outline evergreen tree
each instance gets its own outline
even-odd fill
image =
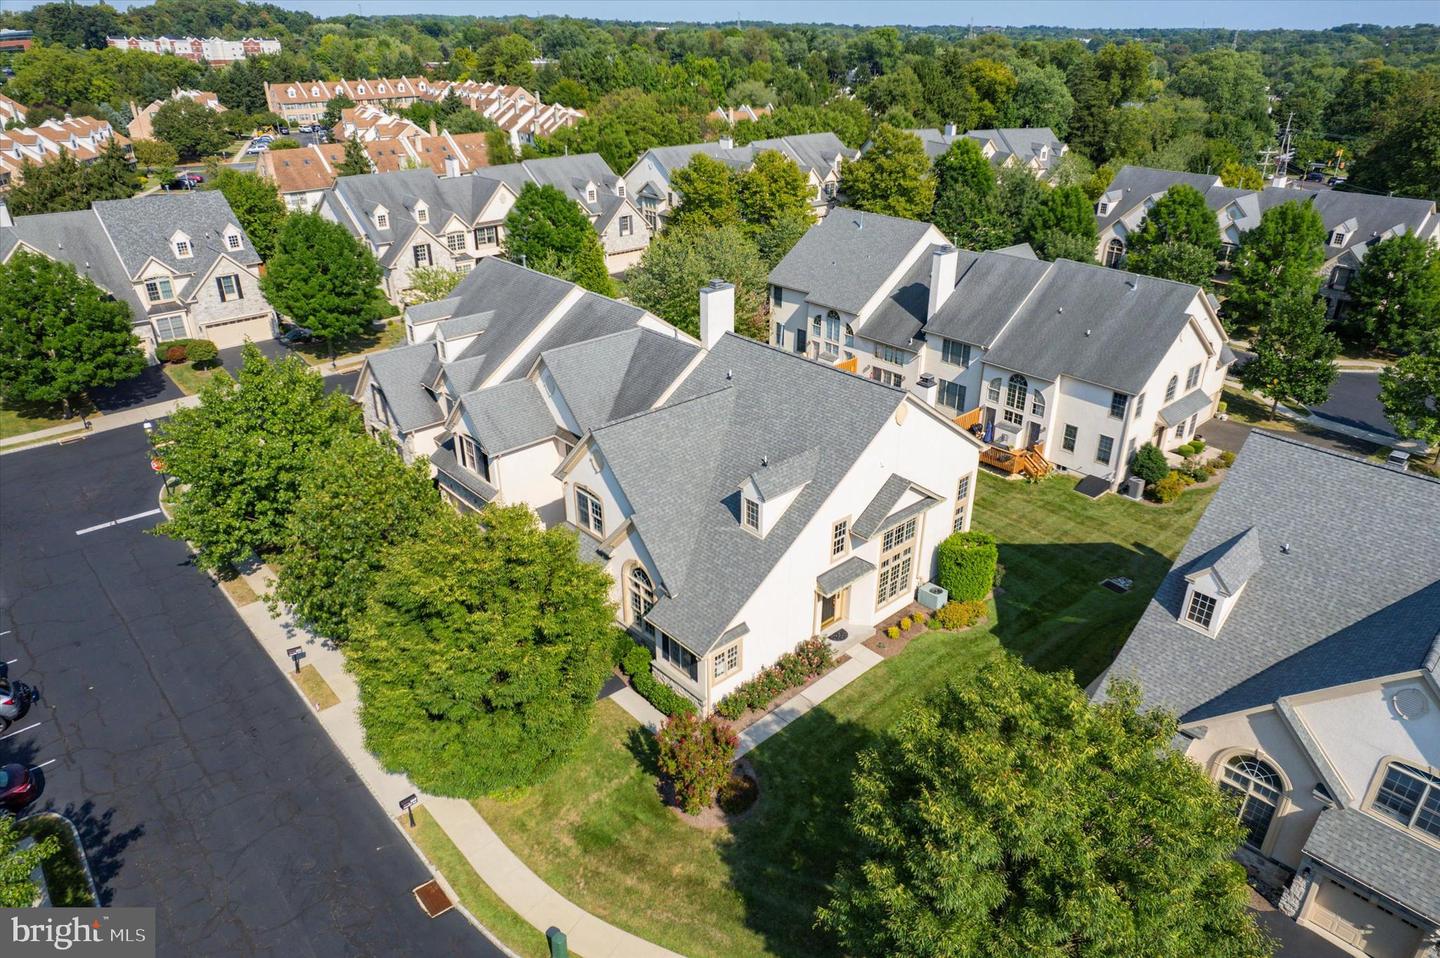
[[[349,97],[342,94],[333,97],[327,101],[321,122],[327,130],[331,130],[341,122],[343,110],[356,108],[356,103]]]
[[[704,153],[696,153],[686,165],[672,173],[671,187],[679,203],[670,211],[669,224],[676,226],[692,225],[703,228],[728,226],[739,221],[735,176],[727,165]]]
[[[1408,355],[1430,349],[1432,356],[1440,345],[1440,254],[1433,245],[1411,234],[1401,234],[1384,239],[1370,247],[1349,290],[1350,301],[1345,306],[1345,324],[1355,338],[1368,345],[1373,344],[1401,355]]]
[[[1280,401],[1314,404],[1325,401],[1338,370],[1335,360],[1340,348],[1338,338],[1327,330],[1324,303],[1313,290],[1283,288],[1267,301],[1257,334],[1251,344],[1256,356],[1240,370],[1240,379],[1247,389],[1256,390],[1272,400],[1271,419]]]
[[[1318,271],[1324,262],[1326,233],[1321,216],[1310,202],[1289,201],[1270,208],[1263,213],[1259,224],[1243,235],[1225,305],[1225,313],[1242,326],[1253,327],[1272,314],[1271,301],[1283,297],[1299,298],[1302,293],[1313,293],[1319,286]]]
[[[1249,913],[1244,870],[1232,857],[1242,838],[1232,804],[1197,765],[1170,747],[1177,721],[1161,712],[1139,712],[1140,693],[1132,684],[1112,683],[1105,704],[1091,704],[1068,674],[1041,674],[1003,654],[965,683],[951,683],[900,720],[884,741],[861,755],[854,777],[846,852],[817,922],[837,935],[842,953],[860,958],[987,958],[991,956],[1084,954],[1093,958],[1259,958],[1269,952]]]
[[[602,295],[615,296],[615,285],[607,270],[603,248],[591,223],[577,204],[555,187],[526,184],[506,218],[504,234],[505,256],[511,261],[567,279]]]
[[[85,168],[83,177],[90,202],[101,200],[125,199],[135,195],[136,177],[132,169],[131,160],[117,140],[111,138],[97,158]]]
[[[205,186],[210,189],[218,189],[225,197],[231,209],[262,260],[268,261],[274,253],[279,234],[288,212],[280,197],[275,183],[256,174],[223,167]]]
[[[371,161],[364,147],[357,138],[352,138],[345,139],[343,158],[340,164],[336,167],[336,171],[339,176],[368,174],[373,171]]]
[[[0,396],[11,402],[62,405],[65,416],[88,388],[111,386],[137,376],[145,366],[145,357],[133,332],[131,310],[77,272],[73,266],[20,248],[0,268]]]
[[[603,570],[580,559],[573,533],[557,526],[543,532],[527,506],[489,507],[479,515],[440,510],[414,536],[387,549],[365,605],[352,622],[347,661],[359,685],[366,743],[387,769],[406,772],[420,788],[436,794],[467,798],[535,784],[562,766],[587,732],[600,685],[610,669],[614,611],[607,601],[609,581]]]
[[[21,183],[10,190],[6,200],[13,215],[27,215],[88,209],[90,198],[84,175],[84,170],[69,151],[62,147],[58,155],[42,165],[35,165],[27,158],[23,160],[20,175]]]
[[[333,357],[337,341],[364,333],[373,324],[381,270],[372,253],[341,225],[322,218],[318,213],[294,213],[287,216],[276,240],[274,253],[260,282],[269,304],[326,342]]]
[[[929,216],[934,204],[935,186],[928,158],[919,137],[884,123],[875,132],[870,149],[859,159],[846,164],[842,171],[841,189],[849,205],[859,210],[912,219],[922,219]]]

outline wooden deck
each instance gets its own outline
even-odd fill
[[[982,449],[979,458],[982,463],[1009,475],[1022,473],[1031,478],[1044,478],[1051,470],[1051,465],[1043,456],[1043,445],[1037,444],[1033,449],[1009,450],[994,446],[988,446]]]

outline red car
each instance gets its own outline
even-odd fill
[[[0,807],[17,812],[37,798],[39,784],[35,776],[26,766],[18,764],[7,764],[0,768]]]

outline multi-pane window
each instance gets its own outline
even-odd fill
[[[499,241],[499,228],[494,225],[477,227],[473,231],[473,236],[474,242],[477,248],[487,246],[496,245]]]
[[[871,368],[871,378],[880,383],[897,388],[903,388],[903,377],[895,372],[876,366]]]
[[[1128,395],[1118,392],[1113,392],[1110,405],[1110,415],[1112,418],[1123,419],[1127,410],[1129,399]]]
[[[993,403],[998,403],[1000,399],[1002,384],[1002,379],[997,377],[990,380],[987,389],[987,400]]]
[[[180,258],[187,258],[191,256],[191,244],[186,240],[176,240],[174,245],[176,256]]]
[[[897,365],[904,365],[910,361],[910,354],[892,346],[882,345],[880,348],[880,358],[887,362]]]
[[[1103,435],[1098,438],[1096,457],[1096,461],[1105,464],[1110,464],[1112,455],[1114,442],[1113,437]]]
[[[1201,364],[1196,364],[1187,372],[1186,387],[1187,391],[1192,389],[1198,384],[1202,368]]]
[[[412,250],[414,265],[417,267],[427,267],[432,264],[431,252],[430,244],[416,244]]]
[[[822,317],[817,314],[811,319],[810,332],[811,338],[817,340],[821,338],[822,334]]]
[[[633,235],[634,231],[633,222],[633,217],[629,215],[619,216],[619,235],[623,237]]]
[[[844,345],[848,347],[854,347],[855,343],[855,338],[853,328],[848,323],[844,327]]]
[[[238,234],[232,233],[226,236],[227,247],[231,250],[237,250],[241,249],[242,243],[241,237]]]
[[[583,487],[577,486],[575,492],[575,499],[578,525],[598,536],[603,534],[604,526],[602,505],[598,497]]]
[[[663,658],[686,673],[692,681],[698,680],[698,659],[692,652],[681,645],[669,635],[661,632],[661,640],[660,651]]]
[[[958,483],[955,504],[952,529],[959,532],[964,527],[972,478],[969,474],[961,477]]]
[[[840,341],[841,331],[841,322],[838,313],[833,310],[829,310],[825,319],[825,333],[824,337],[828,342],[837,343]]]
[[[447,247],[450,252],[464,252],[466,248],[466,240],[464,232],[452,232],[446,234],[446,243]]]
[[[1010,409],[1005,409],[1002,414],[1004,421],[1007,423],[1018,426],[1023,424],[1024,417],[1022,412]]]
[[[1393,763],[1389,767],[1373,802],[1375,809],[1402,824],[1440,839],[1440,776],[1409,766]]]
[[[1165,402],[1169,402],[1174,399],[1178,388],[1178,376],[1172,376],[1168,383],[1165,395]]]
[[[146,281],[145,286],[148,301],[152,303],[166,301],[174,299],[172,284],[168,278],[161,277]]]
[[[428,208],[422,206],[415,209],[415,216],[417,223],[424,224],[428,223]]]
[[[1078,429],[1075,425],[1067,424],[1064,428],[1062,446],[1065,451],[1073,453],[1076,449],[1078,433]]]
[[[462,466],[482,477],[488,482],[490,481],[489,456],[470,436],[460,435],[457,439],[457,451],[459,460]]]
[[[723,678],[738,670],[740,661],[740,644],[736,642],[730,646],[715,653],[713,660],[713,679],[719,679]]]
[[[1025,377],[1019,374],[1012,374],[1008,382],[1006,396],[1006,405],[1012,409],[1023,411],[1028,391],[1028,382]]]
[[[158,341],[167,341],[184,338],[186,333],[183,315],[170,315],[156,318],[155,323]]]
[[[628,601],[631,625],[637,628],[646,628],[644,617],[655,603],[656,596],[652,581],[643,567],[637,564],[631,568],[627,584],[629,594]]]
[[[772,301],[773,305],[778,306],[782,305],[783,295],[783,291],[782,287],[776,286],[772,286]]]
[[[234,274],[229,274],[216,277],[216,284],[221,301],[225,302],[235,299],[243,298],[238,275]]]
[[[882,541],[882,557],[878,574],[877,597],[877,607],[886,604],[907,590],[910,584],[914,557],[914,543],[917,527],[917,518],[911,518],[885,531]]]
[[[942,381],[939,385],[937,400],[939,404],[959,411],[963,409],[965,404],[966,392],[964,385],[951,381]]]
[[[388,229],[388,213],[377,213],[375,217],[376,227],[382,230]]]
[[[743,501],[743,521],[745,526],[750,529],[758,532],[760,528],[760,505],[756,500],[745,498]]]
[[[1223,771],[1220,786],[1222,791],[1237,798],[1239,802],[1237,817],[1245,831],[1247,844],[1258,849],[1262,847],[1282,791],[1282,782],[1275,770],[1266,763],[1252,756],[1236,756],[1229,761]]]
[[[832,558],[844,555],[847,550],[848,538],[848,519],[843,519],[836,522],[832,527],[832,533],[830,549],[830,554]]]
[[[1208,630],[1212,624],[1217,601],[1210,595],[1196,591],[1192,593],[1192,598],[1186,613],[1187,619],[1204,629]]]
[[[971,360],[971,345],[947,339],[942,339],[942,358],[947,363],[962,366],[968,366]]]
[[[1134,414],[1137,419],[1139,418],[1142,412],[1144,403],[1144,395],[1142,394],[1136,397],[1134,409]]]
[[[1044,397],[1039,391],[1032,393],[1031,408],[1032,415],[1044,417],[1046,410],[1046,403]]]
[[[774,345],[784,348],[785,343],[785,327],[783,323],[775,323],[775,334]]]

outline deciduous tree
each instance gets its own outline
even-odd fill
[[[793,162],[778,151],[764,150],[757,154],[751,167],[735,177],[735,197],[741,219],[756,233],[784,220],[811,219],[810,204],[813,192],[805,173]]]
[[[1139,713],[1140,692],[1133,686],[1112,683],[1106,703],[1092,705],[1068,674],[1042,674],[1000,655],[965,683],[952,683],[904,717],[880,745],[862,754],[855,776],[847,850],[818,923],[838,935],[842,952],[862,958],[986,958],[997,955],[1082,953],[1093,958],[1258,958],[1269,953],[1246,907],[1249,895],[1243,870],[1232,856],[1242,837],[1233,808],[1197,765],[1169,747],[1177,722],[1157,712]]]
[[[617,290],[605,264],[604,250],[592,225],[576,203],[555,187],[526,184],[506,218],[504,236],[506,259],[567,279],[602,295],[613,296]]]
[[[207,188],[220,190],[262,260],[268,261],[275,252],[279,234],[284,225],[287,211],[274,182],[255,174],[227,168],[223,168],[205,184]]]
[[[1254,326],[1271,314],[1271,300],[1317,290],[1320,282],[1318,272],[1324,261],[1325,228],[1321,217],[1310,202],[1291,201],[1277,205],[1264,212],[1258,225],[1243,235],[1225,305],[1226,314],[1243,326]]]
[[[138,375],[146,363],[132,328],[131,308],[108,295],[87,278],[79,276],[74,266],[20,249],[0,266],[0,395],[11,401],[63,406],[65,416],[88,388],[114,385]]]
[[[191,99],[180,98],[169,100],[157,110],[152,120],[152,125],[156,138],[170,144],[183,160],[195,160],[223,151],[231,142],[220,114]]]
[[[321,121],[327,130],[331,130],[341,121],[343,110],[355,108],[356,104],[352,99],[340,93],[327,101]]]
[[[433,793],[466,798],[534,784],[561,766],[587,731],[599,688],[610,667],[613,610],[607,600],[609,583],[604,571],[579,559],[573,534],[557,526],[543,532],[528,507],[490,507],[478,515],[441,510],[411,539],[387,549],[365,607],[351,627],[348,662],[359,683],[366,742],[387,769],[406,772],[419,787]]]
[[[987,250],[1011,245],[1014,228],[1002,221],[994,170],[974,140],[963,138],[954,142],[934,163],[936,197],[930,220],[958,247],[974,250]]]
[[[723,227],[739,221],[735,176],[727,165],[704,153],[696,153],[687,164],[674,172],[671,179],[671,186],[677,197],[678,203],[670,212],[670,223],[675,226],[692,225],[702,228]]]
[[[913,219],[923,219],[929,215],[934,203],[935,185],[927,155],[919,137],[885,123],[876,130],[871,147],[861,158],[843,166],[841,190],[850,206],[864,211]]]
[[[1401,234],[1384,239],[1370,247],[1349,290],[1350,301],[1345,305],[1345,325],[1362,341],[1404,355],[1429,350],[1433,356],[1440,348],[1440,254],[1433,245],[1412,234]]]
[[[1433,461],[1440,462],[1440,344],[1434,344],[1428,354],[1417,354],[1401,358],[1393,367],[1383,370],[1380,375],[1380,400],[1387,416],[1399,437],[1427,442],[1435,453]]]
[[[23,838],[18,818],[13,815],[2,815],[0,819],[0,908],[32,908],[41,891],[30,877],[35,869],[61,850],[55,835],[47,836],[25,849],[18,847]]]
[[[1054,259],[1065,253],[1073,254],[1084,249],[1086,261],[1093,260],[1097,237],[1097,226],[1093,209],[1083,190],[1076,185],[1048,190],[1029,209],[1023,227],[1026,238],[1043,258]]]
[[[294,213],[287,216],[277,238],[274,252],[261,279],[262,290],[273,307],[325,341],[333,354],[337,341],[365,332],[374,321],[374,305],[382,272],[372,253],[342,226],[313,213]]]
[[[1249,389],[1256,390],[1272,400],[1270,415],[1273,419],[1279,401],[1289,401],[1310,404],[1324,402],[1337,373],[1335,358],[1341,349],[1338,338],[1327,330],[1324,303],[1313,290],[1283,289],[1268,301],[1252,344],[1255,356],[1240,372],[1241,382]]]
[[[633,302],[694,335],[699,336],[699,290],[712,279],[719,278],[736,285],[735,309],[737,330],[756,339],[765,339],[761,315],[767,296],[767,270],[754,243],[738,225],[716,228],[670,227],[655,238],[627,279],[627,290]]]
[[[460,270],[441,267],[428,267],[410,271],[410,276],[412,297],[414,303],[427,303],[446,298],[464,278],[465,274]]]

